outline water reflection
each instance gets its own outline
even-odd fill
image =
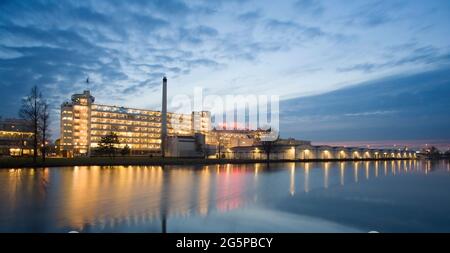
[[[295,163],[291,163],[290,166],[291,166],[290,173],[290,194],[293,196],[295,193],[295,168],[296,170],[295,165]]]
[[[331,191],[354,184],[361,184],[368,181],[411,174],[427,174],[437,167],[450,172],[449,163],[444,160],[435,165],[430,161],[411,161],[402,161],[311,163],[262,164],[234,165],[184,166],[115,166],[111,167],[89,166],[79,166],[68,168],[14,169],[0,171],[0,231],[49,232],[62,232],[73,230],[92,232],[97,231],[116,231],[171,232],[171,220],[176,220],[178,224],[191,218],[205,219],[211,215],[220,215],[248,208],[261,208],[287,196],[308,194],[314,191]]]

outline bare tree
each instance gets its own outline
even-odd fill
[[[222,147],[224,144],[224,139],[222,135],[220,133],[216,132],[216,138],[218,150],[218,158],[221,159],[222,159]]]
[[[262,148],[266,155],[266,161],[269,162],[270,160],[270,155],[272,151],[274,145],[274,141],[262,141],[261,144],[262,144]]]
[[[33,162],[37,163],[36,162],[38,154],[37,152],[38,150],[39,144],[38,140],[39,126],[41,109],[42,105],[41,100],[42,102],[42,96],[37,87],[38,86],[33,86],[29,95],[22,100],[22,105],[19,113],[22,118],[29,121],[34,133],[33,138]]]
[[[268,132],[268,133],[263,135],[258,138],[260,140],[261,144],[263,150],[266,155],[266,161],[269,162],[270,160],[270,154],[271,154],[276,143],[279,139],[279,137],[278,132],[271,132],[270,128]]]
[[[47,144],[47,140],[49,136],[49,127],[50,119],[49,110],[49,106],[47,102],[43,100],[41,100],[41,110],[39,113],[39,120],[38,124],[42,139],[42,158],[44,163],[46,159]]]

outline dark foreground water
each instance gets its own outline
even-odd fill
[[[31,169],[0,169],[0,232],[68,232],[74,230],[82,232],[300,232],[366,232],[375,230],[381,232],[450,232],[450,166],[448,161],[429,162],[423,161],[382,161],[378,162],[306,163],[263,164],[239,165],[190,166],[168,166],[164,168],[148,166],[80,167]]]

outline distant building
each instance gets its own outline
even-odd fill
[[[374,159],[413,159],[417,157],[415,152],[401,149],[373,149],[367,148],[345,147],[319,146],[312,145],[311,142],[291,139],[281,139],[274,142],[271,148],[269,156],[271,160],[351,160]],[[265,160],[267,155],[262,144],[257,142],[255,145],[249,146],[239,146],[226,149],[224,153],[224,158],[235,159],[248,159]]]
[[[93,155],[102,137],[112,132],[118,135],[120,144],[117,148],[124,148],[127,144],[131,151],[131,155],[161,155],[161,144],[162,116],[160,111],[130,108],[118,106],[95,104],[95,99],[89,91],[85,91],[81,94],[73,94],[70,102],[66,102],[61,105],[61,133],[59,145],[63,156],[69,157],[83,155]],[[167,112],[167,130],[168,138],[175,136],[194,136],[195,133],[205,133],[209,131],[211,124],[209,112],[194,112],[201,117],[194,117],[194,113],[190,114],[179,114]]]
[[[33,138],[34,134],[31,125],[27,121],[20,119],[5,119],[0,121],[0,156],[25,156],[32,155],[33,151]]]
[[[252,147],[258,145],[259,141],[263,135],[268,131],[264,130],[248,130],[238,129],[234,130],[220,129],[212,129],[210,132],[206,133],[206,137],[207,157],[212,158],[225,158],[226,151],[231,148],[238,147]]]

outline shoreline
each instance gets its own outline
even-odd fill
[[[79,157],[75,158],[47,158],[46,162],[38,161],[36,164],[32,162],[32,158],[0,158],[0,169],[28,168],[47,167],[87,166],[152,166],[175,165],[203,165],[236,164],[248,164],[267,163],[267,160],[241,159],[214,159],[192,158],[171,158],[149,157]],[[302,162],[341,162],[364,161],[388,161],[411,160],[419,160],[416,158],[366,158],[364,159],[300,159],[294,160],[288,159],[270,160],[269,163]]]

